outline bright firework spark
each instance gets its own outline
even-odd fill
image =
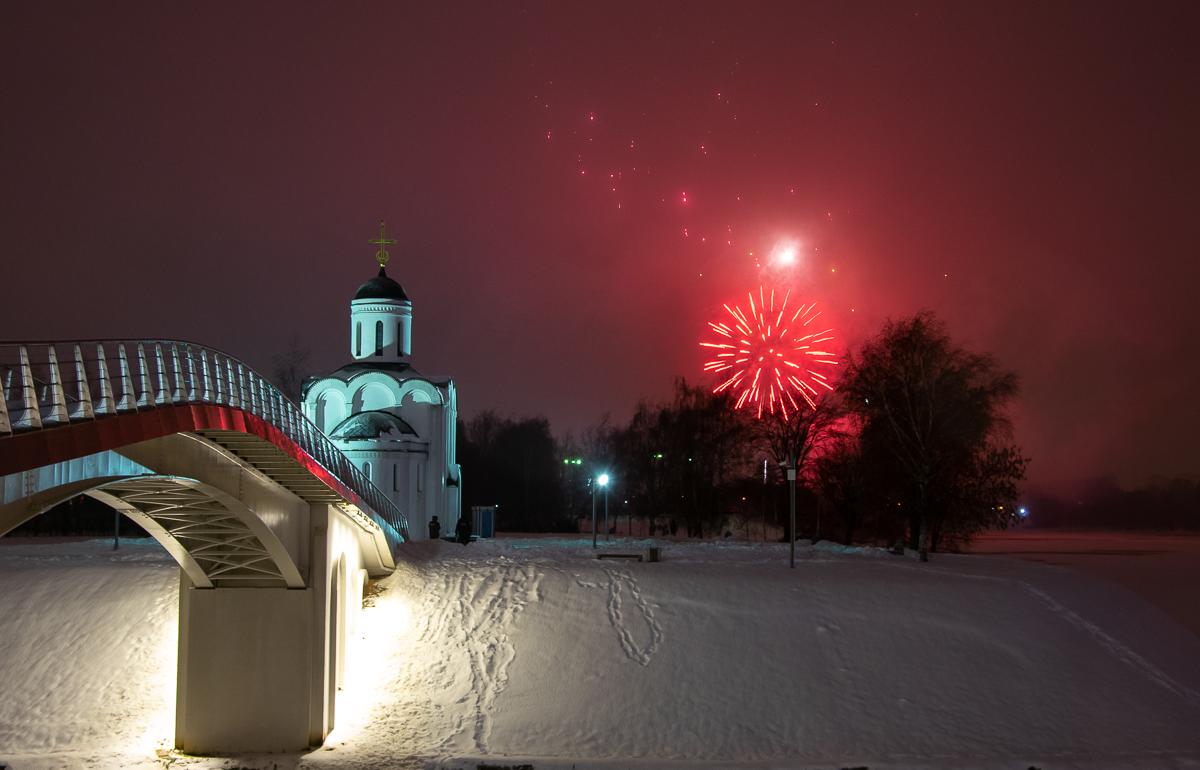
[[[700,346],[715,349],[715,357],[704,365],[704,371],[721,374],[727,377],[714,388],[713,393],[734,392],[738,394],[735,410],[751,404],[760,420],[765,412],[773,415],[778,411],[785,421],[800,408],[797,396],[814,410],[821,389],[833,391],[828,376],[819,370],[839,363],[835,354],[823,345],[835,338],[830,328],[819,330],[815,323],[821,314],[815,303],[801,304],[789,314],[790,289],[777,309],[775,289],[768,294],[760,285],[758,301],[748,292],[749,314],[741,306],[725,304],[729,319],[709,322],[709,326],[719,337],[716,342],[701,341]]]
[[[771,262],[776,265],[781,266],[790,266],[796,264],[799,254],[799,243],[793,240],[787,240],[776,244],[771,253]]]

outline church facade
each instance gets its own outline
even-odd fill
[[[379,273],[358,288],[350,304],[350,363],[325,376],[309,378],[302,387],[303,412],[406,514],[411,539],[427,539],[429,522],[436,514],[444,534],[452,533],[460,513],[461,470],[456,460],[456,432],[457,410],[455,385],[450,378],[425,376],[412,366],[412,327],[413,305],[400,284],[386,274],[388,255],[382,224],[378,251]]]

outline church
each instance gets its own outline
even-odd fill
[[[422,540],[428,538],[428,523],[436,514],[444,534],[452,534],[460,512],[461,469],[456,461],[456,392],[452,378],[425,376],[412,365],[412,330],[413,304],[400,284],[386,274],[389,240],[381,221],[379,238],[369,242],[377,245],[378,274],[360,286],[350,303],[350,362],[328,375],[306,379],[301,391],[305,415],[336,444],[407,517],[410,530],[404,536]]]

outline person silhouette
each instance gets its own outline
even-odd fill
[[[428,525],[429,539],[435,541],[440,539],[441,525],[437,515],[434,515]]]
[[[471,534],[472,526],[470,521],[463,516],[460,516],[456,528],[456,538],[458,542],[464,545],[468,545],[471,541]]]

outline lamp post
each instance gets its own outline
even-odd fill
[[[796,468],[794,455],[790,455],[788,465],[786,469],[789,489],[790,526],[789,530],[790,548],[790,568],[794,568],[795,564],[796,518],[796,493],[795,489],[796,481]]]
[[[598,484],[604,489],[604,518],[606,533],[606,541],[610,539],[610,533],[608,510],[608,488],[610,477],[608,473],[601,473],[597,479]],[[596,530],[594,525],[593,530]]]
[[[593,541],[592,545],[593,549],[597,548],[596,508],[595,501],[595,483],[589,483],[591,493],[592,525],[592,531]]]

